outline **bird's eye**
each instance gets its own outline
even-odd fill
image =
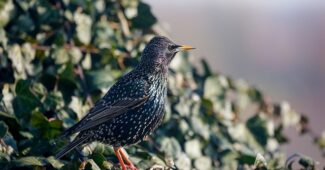
[[[177,48],[179,46],[175,45],[170,45],[169,44],[168,49],[171,51]]]

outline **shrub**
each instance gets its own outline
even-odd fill
[[[147,41],[157,33],[154,25],[157,21],[147,4],[137,0],[127,1],[98,0],[94,1],[28,1],[9,0],[0,2],[0,84],[1,89],[0,122],[0,166],[4,169],[16,169],[20,168],[39,169],[76,169],[81,165],[76,152],[71,152],[62,160],[55,160],[53,156],[63,145],[65,141],[57,140],[59,134],[82,118],[95,101],[99,99],[117,79],[135,66]],[[169,79],[168,99],[164,121],[161,127],[144,142],[126,149],[139,169],[159,168],[200,169],[241,169],[254,168],[259,169],[288,167],[292,168],[294,158],[298,158],[298,163],[305,168],[315,168],[315,161],[305,156],[297,154],[287,161],[279,147],[288,141],[282,130],[289,126],[298,126],[300,133],[308,132],[307,119],[290,108],[288,103],[268,103],[261,91],[242,80],[233,80],[229,77],[212,72],[205,61],[201,61],[201,68],[194,67],[186,54],[177,56],[172,64]],[[91,151],[85,169],[116,169],[117,160],[111,147],[94,142],[82,152]],[[317,138],[318,146],[324,146],[324,138]]]

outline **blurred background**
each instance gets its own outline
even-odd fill
[[[286,168],[291,169],[325,169],[325,127],[323,122],[325,105],[325,69],[324,65],[325,25],[325,3],[315,0],[303,1],[295,0],[280,0],[266,1],[244,0],[239,2],[226,0],[181,0],[177,1],[139,0],[72,0],[56,1],[52,0],[38,1],[0,0],[0,65],[0,169],[79,169],[82,165],[87,169],[119,169],[118,161],[111,147],[98,143],[91,144],[84,152],[90,159],[81,164],[76,153],[71,152],[62,159],[57,161],[54,157],[67,141],[57,139],[63,131],[77,122],[87,113],[92,104],[105,94],[107,90],[123,75],[136,66],[145,45],[155,34],[168,35],[175,43],[192,45],[198,48],[189,53],[180,53],[173,61],[168,79],[168,102],[166,106],[166,115],[162,124],[147,141],[126,149],[132,160],[139,169],[166,168],[207,170],[212,169],[252,169],[266,167],[270,169]],[[201,58],[209,61],[201,63]],[[199,66],[194,68],[193,63]]]
[[[238,2],[221,0],[181,0],[177,1],[165,0],[145,0],[149,4],[166,32],[175,42],[182,44],[189,44],[196,47],[192,60],[207,58],[214,70],[238,79],[243,78],[259,88],[274,101],[286,100],[298,111],[302,112],[310,118],[310,125],[314,133],[320,135],[325,127],[324,123],[325,117],[324,111],[325,107],[325,35],[325,3],[317,0],[303,1],[284,0],[262,1],[247,0]],[[307,135],[299,136],[295,130],[289,128],[286,132],[290,140],[290,144],[283,147],[288,155],[298,152],[311,156],[324,165],[324,161],[318,148],[312,145],[313,139]]]

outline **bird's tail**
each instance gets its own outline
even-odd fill
[[[79,121],[78,123],[77,123],[71,127],[67,129],[61,134],[60,135],[57,139],[58,140],[62,140],[60,139],[65,138],[75,133],[77,133],[76,129],[79,127],[80,123]]]
[[[78,146],[84,143],[89,137],[87,135],[86,137],[82,137],[78,138],[78,137],[75,139],[70,143],[64,146],[62,150],[56,154],[55,158],[58,159],[59,159],[72,150]]]

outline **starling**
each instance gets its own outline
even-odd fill
[[[65,155],[65,154],[79,146],[96,141],[113,146],[116,155],[123,170],[126,170],[126,166],[123,160],[125,160],[128,166],[132,169],[136,169],[132,163],[121,149],[122,147],[135,144],[141,141],[148,135],[155,130],[162,120],[164,115],[164,108],[167,91],[167,83],[168,67],[175,54],[180,51],[193,49],[193,47],[187,45],[183,46],[175,44],[167,38],[162,36],[155,36],[146,46],[142,54],[140,63],[130,72],[119,79],[109,90],[102,99],[99,100],[90,110],[85,117],[73,126],[65,131],[62,136],[67,137],[75,133],[79,133],[74,140],[65,146],[55,157],[58,159]]]

